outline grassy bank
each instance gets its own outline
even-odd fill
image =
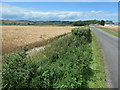
[[[91,79],[88,84],[89,84],[89,87],[92,88],[97,88],[95,87],[100,88],[107,88],[106,83],[106,79],[104,65],[103,57],[102,53],[100,49],[100,46],[93,32],[92,33],[92,50],[93,54],[92,58],[93,60],[91,64],[92,71],[94,72],[93,78],[92,76]]]
[[[116,32],[114,32],[110,30],[103,27],[96,27],[106,32],[115,36],[120,37],[120,35]]]
[[[3,67],[3,88],[53,88],[104,88],[106,87],[105,82],[105,77],[103,65],[103,61],[99,49],[97,42],[92,32],[92,37],[91,34],[89,28],[76,28],[72,30],[72,33],[56,39],[45,48],[45,50],[39,53],[31,58],[26,58],[27,54],[26,55],[27,48],[23,48],[22,52],[15,53],[11,55],[5,56],[3,59],[4,62]],[[92,40],[93,37],[93,42]]]

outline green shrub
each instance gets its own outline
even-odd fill
[[[26,51],[28,50],[24,50],[20,53],[17,53],[9,56],[5,56],[4,58],[3,71],[3,88],[28,88],[87,88],[87,82],[92,74],[92,72],[89,66],[92,60],[92,50],[90,45],[91,39],[91,34],[89,29],[84,29],[84,30],[80,28],[76,28],[72,30],[72,34],[67,35],[60,38],[57,39],[59,40],[56,40],[47,47],[45,49],[40,55],[39,54],[33,57],[35,59],[28,60],[30,59],[26,58]],[[41,55],[43,55],[43,57],[39,56]]]
[[[22,48],[24,49],[20,52],[16,53],[6,56],[3,57],[3,68],[2,72],[3,78],[3,88],[19,88],[23,87],[24,88],[29,87],[29,82],[30,80],[34,75],[36,71],[35,68],[36,70],[36,66],[38,69],[37,64],[37,63],[33,61],[27,61],[25,60],[27,53],[26,55],[26,51],[29,50],[25,47]]]
[[[89,42],[89,44],[92,40],[91,33],[89,28],[76,28],[72,29],[72,34],[78,36],[79,38],[80,39],[82,40],[80,41],[85,42]],[[81,39],[86,39],[84,40]]]

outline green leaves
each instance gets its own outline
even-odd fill
[[[92,39],[91,33],[89,28],[84,28],[86,27],[82,28],[84,27],[80,28],[76,28],[72,29],[72,34],[76,36],[77,38],[78,36],[78,40],[79,38],[83,45],[83,43],[88,43],[86,42],[91,43]]]

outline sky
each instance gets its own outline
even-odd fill
[[[2,2],[118,2],[120,0],[2,0]]]
[[[111,20],[115,22],[119,21],[118,20],[118,2],[3,2],[2,5],[3,6],[0,5],[1,8],[2,7],[2,11],[0,8],[0,13],[2,13],[2,18],[0,18],[0,19],[9,20],[34,20],[51,21],[70,21],[87,20],[94,20],[92,19],[101,20]]]

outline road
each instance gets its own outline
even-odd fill
[[[98,40],[103,51],[103,55],[105,59],[106,65],[108,68],[109,73],[112,86],[112,88],[118,88],[118,54],[119,50],[118,47],[119,49],[118,41],[118,37],[112,35],[107,33],[108,32],[105,32],[100,29],[93,27],[90,28],[94,31],[94,33]]]

